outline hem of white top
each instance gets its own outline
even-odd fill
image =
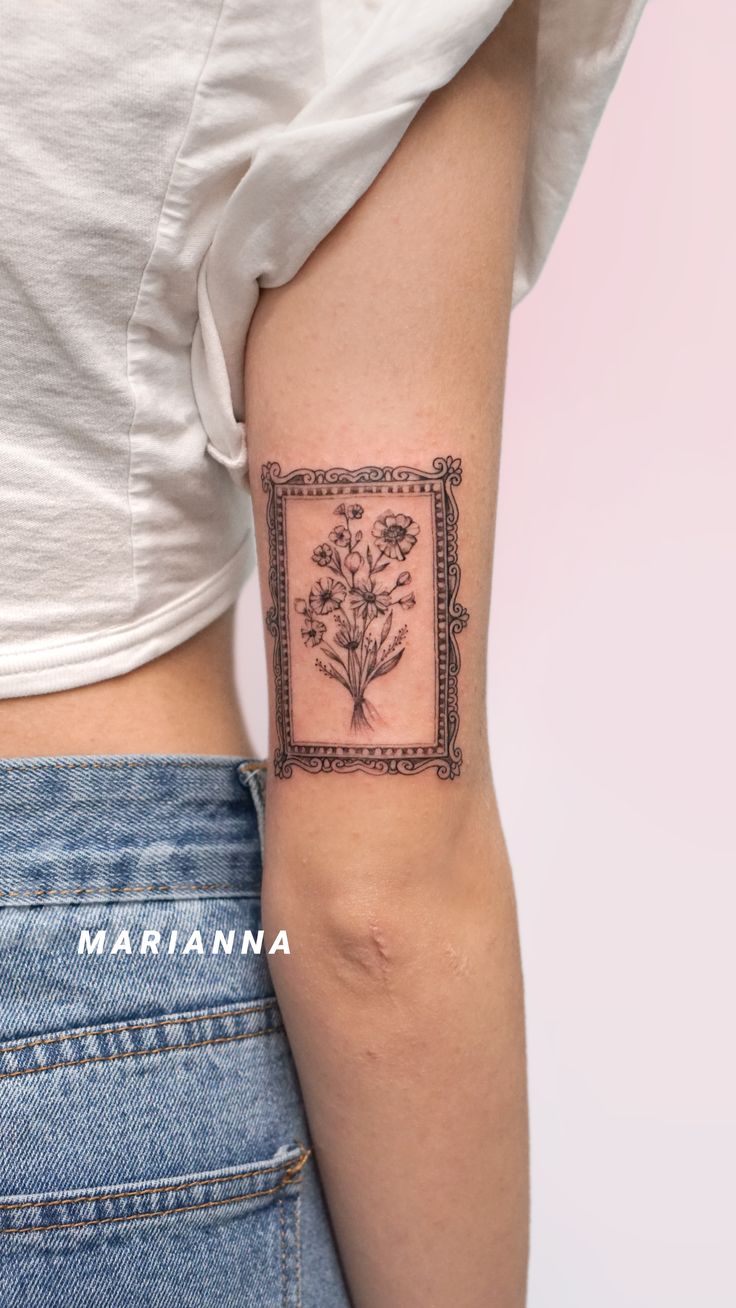
[[[215,574],[182,596],[128,624],[65,639],[39,643],[8,652],[0,652],[0,699],[24,697],[71,689],[123,675],[169,651],[196,634],[224,613],[235,601],[253,563],[253,537],[250,531],[235,555]]]

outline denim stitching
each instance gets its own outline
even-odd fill
[[[0,1048],[0,1055],[21,1052],[35,1047],[52,1045],[74,1039],[83,1039],[98,1035],[114,1035],[135,1031],[155,1029],[171,1025],[183,1025],[199,1021],[224,1020],[228,1018],[237,1018],[254,1013],[260,1012],[276,1003],[275,998],[266,998],[258,1003],[239,1009],[219,1013],[215,1012],[178,1016],[155,1021],[122,1026],[103,1026],[51,1037],[46,1037],[16,1046]]]
[[[220,1177],[189,1181],[161,1187],[148,1187],[142,1190],[78,1196],[68,1198],[14,1203],[0,1203],[0,1210],[8,1210],[37,1209],[88,1202],[103,1202],[142,1197],[211,1185],[229,1183],[282,1170],[282,1164],[274,1164],[268,1167],[247,1170],[243,1172]],[[302,1170],[311,1155],[312,1149],[301,1146],[302,1151],[297,1159],[286,1170],[285,1177],[290,1179]]]
[[[119,1052],[115,1054],[102,1056],[93,1056],[81,1059],[64,1061],[27,1069],[21,1069],[10,1072],[0,1073],[0,1081],[28,1075],[109,1061],[116,1061],[137,1056],[144,1056],[180,1050],[199,1048],[204,1046],[255,1038],[281,1032],[283,1028],[277,1025],[258,1032],[245,1033],[211,1038],[205,1040],[157,1047],[157,1048]]]
[[[297,1298],[296,1308],[302,1308],[302,1286],[301,1231],[301,1193],[297,1198],[296,1202],[295,1223],[296,1263],[296,1276]]]
[[[4,767],[0,765],[0,777],[15,772],[28,772],[46,769],[50,767],[63,770],[95,768],[105,770],[152,766],[157,769],[161,767],[192,768],[204,769],[221,766],[217,760],[176,758],[164,758],[154,755],[139,759],[104,759],[74,760],[67,762],[61,759],[47,759]],[[237,764],[242,770],[256,771],[267,766],[265,762],[258,760],[253,763]]]
[[[279,1216],[280,1244],[281,1291],[282,1303],[282,1308],[288,1308],[287,1293],[286,1260],[286,1229],[283,1197],[278,1202]]]
[[[39,897],[47,895],[69,895],[74,896],[90,894],[165,892],[173,892],[177,890],[194,890],[205,891],[222,890],[236,892],[241,890],[242,886],[225,883],[213,883],[199,884],[182,882],[157,885],[89,888],[79,887],[34,889],[26,888],[10,891],[0,890],[0,897],[10,898],[24,896]]]
[[[280,1192],[286,1186],[298,1183],[300,1167],[297,1171],[293,1167],[276,1186],[261,1190],[222,1199],[212,1200],[197,1204],[181,1206],[177,1208],[160,1210],[154,1212],[131,1214],[114,1217],[91,1219],[68,1223],[43,1224],[29,1227],[11,1228],[0,1228],[0,1235],[9,1235],[77,1228],[93,1225],[117,1223],[128,1221],[165,1216],[235,1203]]]

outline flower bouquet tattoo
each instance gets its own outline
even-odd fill
[[[261,466],[268,544],[268,582],[272,605],[267,611],[267,627],[273,638],[273,683],[276,736],[273,757],[274,775],[285,780],[293,775],[294,766],[311,773],[367,771],[374,774],[408,775],[432,768],[440,779],[459,777],[463,756],[458,742],[460,653],[457,639],[469,617],[459,600],[458,509],[455,492],[463,477],[459,458],[437,455],[428,467],[366,465],[355,469],[298,467],[284,472],[276,461]]]
[[[327,574],[315,580],[307,598],[296,598],[295,609],[302,617],[301,635],[306,646],[321,650],[315,662],[321,672],[343,687],[352,700],[351,729],[355,732],[370,730],[378,715],[366,693],[371,682],[395,670],[405,651],[408,628],[403,624],[394,632],[394,609],[409,610],[415,605],[415,594],[408,590],[412,575],[401,566],[418,541],[419,527],[407,514],[383,512],[373,521],[370,541],[358,525],[364,517],[364,506],[354,502],[338,504],[333,513],[342,521],[329,532],[328,540],[314,547],[311,560]]]

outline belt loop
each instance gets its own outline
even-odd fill
[[[238,765],[237,773],[240,782],[250,793],[256,813],[261,850],[263,854],[265,826],[265,810],[266,766],[265,762],[254,767],[252,763],[244,762]]]

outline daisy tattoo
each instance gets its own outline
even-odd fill
[[[261,481],[268,497],[269,581],[273,604],[266,621],[274,640],[274,673],[278,742],[274,759],[276,774],[288,779],[295,764],[309,771],[366,771],[409,774],[432,767],[442,779],[458,776],[463,758],[457,744],[459,655],[456,637],[469,619],[458,600],[460,573],[457,557],[457,506],[454,491],[463,476],[459,458],[435,458],[431,473],[407,467],[316,470],[302,469],[283,475],[277,463],[264,464]]]
[[[406,607],[415,597],[404,592],[411,581],[411,573],[403,570],[393,577],[390,570],[397,559],[402,562],[418,541],[419,525],[407,514],[382,513],[372,526],[373,547],[365,540],[363,530],[352,530],[364,513],[362,504],[338,504],[333,513],[344,518],[344,525],[329,531],[329,542],[319,544],[312,552],[312,561],[333,575],[317,580],[307,598],[296,597],[293,608],[306,620],[300,632],[307,647],[319,646],[328,663],[317,657],[315,667],[346,690],[352,702],[351,732],[372,731],[378,714],[367,693],[372,682],[396,669],[405,651],[406,625],[391,637],[395,607]],[[314,619],[329,616],[331,628]],[[380,631],[374,623],[381,617]]]

